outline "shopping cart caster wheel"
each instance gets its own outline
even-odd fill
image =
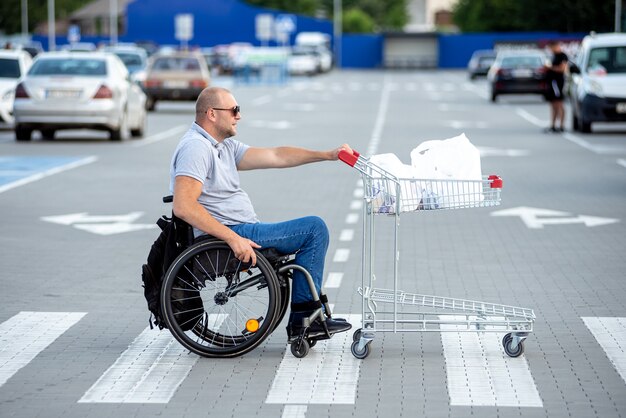
[[[523,342],[518,343],[517,348],[516,346],[514,350],[512,347],[513,341],[513,336],[509,333],[504,336],[503,341],[503,347],[506,354],[510,357],[518,357],[524,352]]]
[[[353,340],[354,342],[358,342],[360,340],[362,333],[362,329],[360,328],[353,333]]]
[[[310,348],[312,348],[317,344],[317,340],[313,339],[308,339],[308,343]]]
[[[369,342],[364,346],[362,350],[359,350],[359,341],[354,341],[352,345],[351,346],[351,351],[354,357],[355,357],[359,359],[365,359],[370,353],[370,344]]]
[[[291,347],[291,351],[294,357],[298,358],[302,358],[306,356],[308,354],[310,346],[308,341],[304,339],[299,339],[292,342]]]

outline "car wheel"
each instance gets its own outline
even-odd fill
[[[574,131],[578,131],[579,129],[579,122],[578,118],[575,113],[574,113],[572,117],[572,130]]]
[[[155,109],[156,104],[157,100],[153,98],[149,97],[148,97],[145,104],[146,110],[150,111],[154,111]]]
[[[117,141],[122,141],[128,138],[129,134],[127,109],[125,109],[122,115],[118,128],[112,129],[110,131],[110,140]]]
[[[581,119],[581,131],[584,133],[591,133],[591,122],[587,122]]]
[[[41,134],[44,140],[53,140],[55,135],[55,133],[56,131],[52,129],[43,129],[42,131],[41,129]]]
[[[578,130],[584,133],[590,133],[591,131],[591,122],[586,121],[584,117],[584,114],[581,114],[579,118],[577,118],[578,124]]]
[[[131,129],[130,132],[131,136],[136,138],[138,137],[142,137],[144,136],[146,121],[146,115],[144,114],[141,119],[140,123],[138,127],[134,129]]]
[[[17,141],[30,141],[32,136],[32,129],[25,128],[19,125],[18,124],[15,128],[15,136]]]

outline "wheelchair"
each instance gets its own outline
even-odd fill
[[[332,335],[325,323],[326,319],[332,317],[327,297],[317,292],[311,275],[306,269],[294,263],[295,254],[280,254],[273,248],[255,250],[257,261],[255,267],[238,260],[231,249],[224,241],[205,235],[194,239],[192,227],[172,213],[172,220],[175,224],[175,234],[176,244],[182,251],[169,267],[163,279],[161,290],[161,308],[167,327],[178,342],[186,348],[200,356],[214,358],[227,358],[239,356],[249,352],[258,346],[274,331],[284,318],[290,303],[290,281],[295,270],[301,271],[307,279],[316,309],[307,317],[303,318],[301,333],[288,338],[292,354],[299,359],[305,357],[318,340],[329,339]],[[320,321],[325,332],[308,335],[308,329],[314,321]],[[173,196],[165,196],[162,201],[170,204],[173,200]]]

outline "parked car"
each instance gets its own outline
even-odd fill
[[[62,51],[83,52],[89,52],[96,51],[97,47],[94,43],[88,42],[79,42],[75,43],[61,45],[59,49]]]
[[[143,84],[146,75],[145,73],[148,57],[144,48],[133,46],[113,46],[105,48],[105,51],[113,53],[121,59],[129,72],[132,80]]]
[[[289,73],[295,75],[313,75],[319,72],[320,65],[318,58],[314,52],[300,49],[293,49],[289,57],[287,65]]]
[[[53,139],[56,131],[67,129],[92,129],[109,131],[111,140],[121,140],[126,138],[129,132],[134,137],[143,136],[146,118],[145,106],[146,96],[136,83],[131,82],[127,69],[118,57],[111,53],[99,52],[66,52],[45,52],[37,56],[26,76],[16,87],[14,108],[15,124],[15,136],[18,141],[30,140],[33,130],[39,130],[45,139]]]
[[[210,84],[210,72],[204,57],[200,52],[178,51],[170,53],[157,53],[150,58],[147,68],[144,89],[148,97],[147,110],[155,110],[156,101],[163,100],[195,101],[202,90]]]
[[[13,108],[15,93],[15,88],[22,77],[26,74],[32,63],[32,59],[29,53],[23,50],[0,50],[0,122],[8,124],[13,124],[14,120],[13,113]]]
[[[534,50],[511,50],[499,52],[488,73],[488,79],[491,86],[491,101],[495,102],[498,96],[504,94],[539,94],[545,96],[547,89],[547,76],[549,60],[544,51]]]
[[[496,57],[496,52],[493,50],[476,50],[472,55],[468,63],[468,72],[469,78],[473,80],[479,76],[486,76],[491,66],[494,62]]]
[[[619,33],[599,34],[587,36],[582,41],[575,64],[570,66],[570,98],[573,116],[573,129],[587,133],[591,132],[592,122],[626,122],[626,34]]]

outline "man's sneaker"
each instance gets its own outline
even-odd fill
[[[333,335],[333,334],[350,330],[353,326],[345,320],[332,319],[328,318],[325,321],[329,334]],[[316,319],[307,330],[307,337],[312,338],[323,336],[327,333],[326,332],[322,323],[319,319]],[[302,323],[295,324],[289,323],[287,327],[287,331],[289,338],[296,337],[302,334]]]

